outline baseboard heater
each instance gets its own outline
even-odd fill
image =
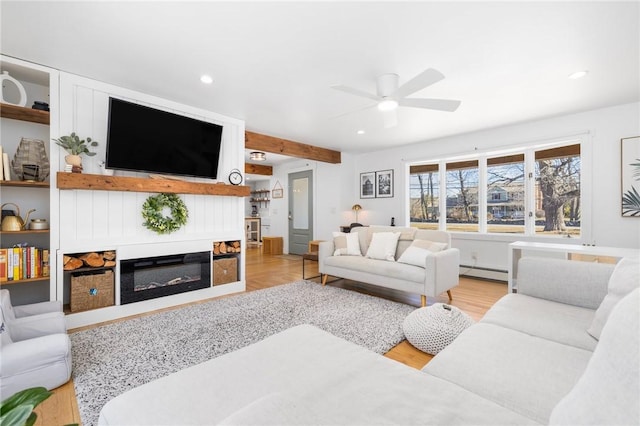
[[[491,268],[468,265],[460,265],[459,269],[461,276],[466,276],[478,278],[488,279],[507,282],[508,280],[508,271],[506,270]]]

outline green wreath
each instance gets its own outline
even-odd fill
[[[159,234],[167,234],[176,231],[187,222],[188,214],[187,208],[183,201],[175,194],[162,193],[157,195],[148,197],[142,207],[142,217],[146,220],[143,224],[145,227]],[[171,216],[163,216],[162,211],[167,206],[171,211]]]

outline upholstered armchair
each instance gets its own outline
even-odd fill
[[[2,324],[0,326],[1,348],[0,359],[0,399],[3,400],[18,391],[32,387],[43,386],[50,390],[67,382],[71,375],[71,350],[70,340],[67,334],[61,302],[48,302],[12,307],[9,291],[3,288],[0,292],[0,311]]]

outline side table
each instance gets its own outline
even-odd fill
[[[320,277],[320,275],[316,275],[311,277],[305,277],[305,260],[313,261],[318,262],[318,252],[316,251],[314,252],[308,252],[302,255],[302,278],[303,280],[307,279],[311,279]]]

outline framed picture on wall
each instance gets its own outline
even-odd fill
[[[360,198],[375,198],[375,185],[376,179],[375,172],[360,173]]]
[[[376,198],[390,198],[394,196],[394,178],[393,171],[391,168],[390,170],[376,171]]]
[[[621,157],[622,191],[622,202],[621,204],[623,217],[640,217],[640,136],[621,139]]]

